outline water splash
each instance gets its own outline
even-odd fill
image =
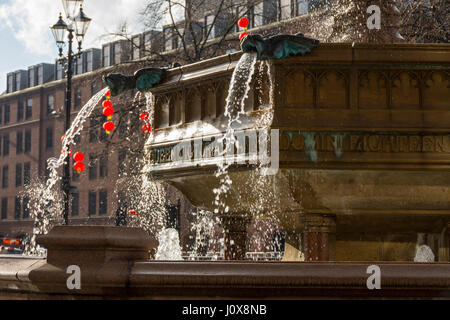
[[[215,176],[220,179],[220,187],[213,190],[214,194],[216,195],[214,204],[216,205],[215,213],[223,212],[227,213],[229,209],[221,198],[224,195],[231,189],[232,181],[228,174],[228,170],[232,162],[227,159],[227,155],[233,155],[236,141],[234,125],[241,124],[240,117],[245,114],[245,101],[248,97],[251,87],[251,82],[254,74],[257,57],[257,53],[244,53],[241,57],[234,70],[230,84],[227,98],[226,99],[225,115],[228,119],[226,131],[222,138],[219,139],[219,146],[225,144],[225,148],[218,153],[222,160],[218,162],[218,169]]]
[[[79,112],[70,127],[65,134],[62,143],[62,151],[59,158],[49,158],[47,161],[47,168],[49,172],[49,177],[47,182],[36,180],[25,190],[24,196],[29,198],[28,208],[31,216],[34,220],[33,234],[31,238],[30,243],[25,249],[25,255],[39,255],[39,247],[36,243],[36,236],[40,234],[47,234],[51,227],[62,222],[63,203],[64,197],[57,183],[61,180],[58,170],[65,162],[67,157],[70,144],[75,144],[75,137],[80,135],[87,119],[108,90],[108,88],[104,88],[92,97],[83,107]]]
[[[183,260],[182,255],[180,244],[178,231],[175,229],[169,228],[165,229],[159,233],[158,238],[159,244],[155,258],[156,260],[173,261]]]

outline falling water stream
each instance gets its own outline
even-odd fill
[[[49,172],[49,177],[46,183],[36,182],[26,189],[26,195],[30,200],[30,208],[31,215],[34,220],[33,236],[31,237],[30,244],[25,247],[25,254],[30,255],[39,255],[41,252],[36,242],[36,236],[40,234],[46,234],[55,223],[58,223],[61,218],[63,196],[57,185],[61,178],[58,173],[58,169],[63,165],[68,158],[69,146],[75,143],[75,137],[80,135],[83,129],[85,122],[108,90],[108,88],[104,88],[92,97],[83,107],[79,112],[64,136],[62,143],[62,151],[59,158],[50,158],[47,162],[47,168]]]

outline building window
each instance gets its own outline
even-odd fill
[[[80,179],[80,175],[76,170],[74,167],[74,165],[75,161],[72,161],[72,181],[74,182],[78,182]]]
[[[89,180],[93,180],[97,179],[98,161],[97,157],[93,155],[90,155],[89,166]]]
[[[23,103],[20,99],[18,102],[17,115],[17,120],[18,122],[23,121],[24,117],[24,108]]]
[[[121,43],[119,42],[120,43],[115,43],[113,47],[114,56],[114,60],[113,64],[117,64],[121,63]]]
[[[41,65],[42,66],[38,66],[37,71],[38,69],[37,74],[37,83],[38,85],[42,85],[44,82],[43,66]]]
[[[89,142],[92,143],[98,142],[98,129],[99,121],[96,119],[90,119],[89,139]]]
[[[107,215],[107,191],[105,190],[101,190],[99,193],[99,215]]]
[[[11,93],[14,92],[14,75],[11,74],[7,76],[7,93]]]
[[[16,135],[16,154],[22,154],[23,152],[23,133],[22,131],[18,131]]]
[[[82,55],[80,56],[76,59],[76,74],[82,74],[83,72],[83,57]]]
[[[139,59],[140,58],[141,42],[141,37],[139,36],[137,36],[132,39],[132,59],[135,60]]]
[[[1,205],[1,218],[2,220],[6,220],[7,218],[8,203],[7,198],[2,198]]]
[[[8,104],[7,103],[4,107],[4,124],[8,124],[10,121],[10,105]]]
[[[28,162],[24,164],[24,185],[26,186],[30,184],[31,180],[31,164]]]
[[[72,209],[71,213],[73,217],[75,216],[79,216],[79,194],[78,192],[74,192],[73,194],[72,192]]]
[[[53,128],[50,127],[46,129],[46,150],[49,150],[53,148]]]
[[[309,1],[307,0],[297,0],[297,10],[296,14],[299,15],[307,14],[309,11]]]
[[[21,75],[20,73],[16,73],[15,77],[16,83],[16,91],[18,91],[22,89],[21,84]]]
[[[31,87],[35,86],[35,70],[36,69],[32,68],[28,70],[28,86]]]
[[[9,135],[5,135],[4,137],[3,135],[3,156],[8,156],[9,154]]]
[[[209,15],[205,17],[205,38],[206,36],[208,40],[214,39],[215,37],[215,26],[213,26],[213,24],[215,16],[213,15]]]
[[[63,61],[58,61],[56,64],[56,79],[59,80],[64,78]]]
[[[108,159],[107,155],[102,155],[100,158],[100,169],[99,174],[100,178],[104,178],[107,177],[108,173]]]
[[[15,178],[16,182],[16,187],[21,187],[22,185],[22,164],[16,164],[16,174]]]
[[[82,99],[82,92],[81,87],[77,87],[75,90],[74,97],[74,110],[78,110],[81,109]]]
[[[93,216],[96,214],[96,210],[97,198],[96,192],[92,191],[89,192],[88,207],[88,212],[89,216]]]
[[[93,53],[92,51],[88,51],[86,54],[86,72],[90,72],[93,71]]]
[[[55,110],[54,105],[54,96],[53,94],[49,94],[47,97],[47,115],[53,114],[51,113]]]
[[[15,199],[15,210],[14,219],[16,220],[20,220],[22,208],[21,207],[21,201],[20,197],[16,196]]]
[[[27,153],[31,152],[31,130],[26,130],[25,133],[25,153]]]
[[[110,46],[108,45],[103,47],[103,66],[106,67],[107,67],[111,65],[110,56]]]
[[[5,166],[3,166],[2,173],[2,188],[4,189],[8,188],[8,181],[9,169],[7,165]]]
[[[28,219],[30,216],[29,200],[30,200],[28,196],[25,196],[23,199],[23,219]]]
[[[27,120],[31,118],[32,116],[32,100],[30,97],[28,100],[27,98],[26,111],[26,118]]]

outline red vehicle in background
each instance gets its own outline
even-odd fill
[[[0,254],[22,254],[24,250],[24,246],[23,239],[17,238],[0,238],[0,247],[2,247],[2,250],[0,250]]]

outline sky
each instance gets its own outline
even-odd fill
[[[58,53],[53,36],[49,27],[57,22],[59,11],[64,13],[61,0],[0,0],[0,94],[6,90],[6,73],[22,69],[27,70],[29,66],[45,62],[53,64]],[[101,48],[101,44],[114,40],[107,34],[117,31],[122,24],[127,22],[127,32],[131,34],[143,32],[145,30],[140,13],[145,2],[141,0],[85,0],[83,6],[85,14],[92,19],[82,49],[88,49],[94,47]]]

